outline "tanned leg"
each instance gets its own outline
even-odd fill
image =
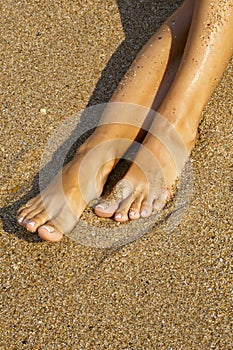
[[[50,241],[59,241],[64,234],[72,230],[89,201],[100,195],[107,178],[112,169],[139,133],[141,127],[146,119],[148,111],[152,106],[166,69],[169,69],[159,96],[163,97],[172,81],[181,58],[190,25],[193,5],[193,0],[188,0],[174,14],[153,36],[143,48],[135,60],[114,94],[101,119],[100,124],[95,131],[78,150],[73,160],[65,166],[44,191],[20,208],[18,214],[18,223],[32,232],[37,232],[41,238]],[[181,16],[183,20],[183,26],[182,30],[176,24]],[[176,37],[177,44],[173,45],[172,35]],[[134,108],[134,117],[132,121],[132,108]],[[119,112],[121,121],[119,125]]]
[[[95,208],[96,214],[103,217],[109,217],[113,215],[116,221],[123,221],[149,216],[153,209],[160,210],[164,206],[174,184],[187,159],[189,154],[194,146],[199,122],[202,111],[222,76],[233,51],[233,1],[201,0],[196,0],[193,12],[192,21],[187,41],[182,59],[176,75],[154,118],[149,131],[142,144],[131,167],[126,175],[118,184],[108,199]],[[160,186],[161,176],[163,177],[163,182]],[[119,191],[125,195],[118,196]],[[114,198],[119,198],[118,202]]]

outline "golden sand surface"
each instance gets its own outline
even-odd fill
[[[1,161],[1,247],[1,336],[0,349],[66,350],[93,349],[173,350],[208,349],[230,350],[233,346],[231,337],[230,316],[231,309],[230,290],[232,191],[231,173],[232,145],[232,109],[233,105],[232,82],[233,65],[231,61],[222,80],[204,111],[200,125],[197,143],[190,160],[194,175],[192,186],[194,193],[178,225],[167,230],[167,219],[161,220],[142,237],[125,246],[112,249],[92,247],[65,237],[60,243],[52,244],[41,240],[18,226],[15,220],[15,214],[20,205],[37,193],[41,159],[49,138],[60,124],[87,106],[107,102],[117,84],[142,45],[158,27],[181,2],[169,0],[142,1],[120,0],[97,1],[87,0],[53,0],[11,1],[3,0],[1,6],[2,70]],[[91,217],[87,212],[84,221]]]

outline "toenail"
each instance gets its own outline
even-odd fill
[[[132,210],[133,211],[130,211],[129,215],[131,216],[135,216],[136,214],[136,212]]]
[[[17,221],[19,222],[17,223],[22,223],[23,219],[23,217],[20,217]]]
[[[54,232],[54,228],[50,226],[44,225],[40,227],[45,229],[50,233]]]
[[[99,204],[95,207],[98,209],[103,210],[107,209],[107,205],[105,204]]]
[[[148,216],[148,214],[147,210],[144,209],[143,211],[142,209],[141,216],[144,217]]]
[[[122,214],[121,213],[117,213],[115,216],[115,218],[118,218],[116,219],[121,218],[122,218]]]
[[[29,221],[27,225],[29,225],[33,227],[34,225],[35,227],[35,222],[31,221],[30,223]]]

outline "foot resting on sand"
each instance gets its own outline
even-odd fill
[[[103,187],[107,177],[115,163],[115,157],[114,152],[109,146],[105,147],[103,134],[100,141],[95,141],[100,143],[98,148],[95,152],[95,158],[91,153],[85,144],[80,148],[73,160],[64,167],[61,173],[56,176],[46,189],[19,209],[18,214],[18,223],[29,231],[38,233],[41,238],[50,241],[59,241],[65,233],[69,232],[73,229],[82,213],[89,201],[97,197],[101,194]],[[88,172],[86,168],[86,162],[88,162]],[[90,142],[94,148],[94,144]],[[89,156],[92,158],[90,162]],[[109,161],[105,161],[108,157]]]
[[[147,217],[151,215],[153,210],[160,211],[165,205],[167,200],[171,197],[174,185],[182,170],[194,145],[196,133],[188,134],[186,128],[175,128],[168,120],[157,113],[153,122],[153,126],[140,147],[132,164],[129,170],[122,180],[119,181],[107,199],[101,201],[95,208],[95,213],[101,217],[114,217],[115,221],[124,222],[130,219],[134,220],[140,217]]]

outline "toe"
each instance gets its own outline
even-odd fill
[[[30,219],[26,219],[23,221],[23,225],[25,226],[28,231],[32,232],[36,232],[36,231],[38,228],[39,227],[47,222],[49,219],[48,213],[44,210],[37,215]]]
[[[97,216],[104,217],[112,217],[118,208],[119,208],[120,204],[131,196],[133,192],[133,189],[131,184],[128,180],[124,179],[121,179],[116,185],[107,199],[98,204],[95,208],[95,212]]]
[[[33,208],[34,209],[41,201],[41,196],[39,195],[35,197],[30,200],[18,209],[17,214],[19,215],[24,210],[29,210]]]
[[[57,214],[57,215],[52,216],[52,220],[51,218],[45,221],[37,228],[38,234],[42,239],[52,242],[56,242],[61,240],[64,234],[71,232],[76,225],[81,214],[82,214],[82,211],[79,207],[79,210],[74,213],[71,211],[69,206],[67,203]]]
[[[142,203],[142,205],[140,211],[140,216],[143,218],[149,217],[151,215],[152,211],[152,201],[146,200],[145,199]]]
[[[63,237],[63,233],[58,230],[51,221],[49,221],[45,224],[43,225],[38,228],[38,235],[44,240],[51,242],[56,242],[60,241]]]
[[[130,208],[129,213],[129,215],[128,213],[130,219],[133,220],[139,219],[140,217],[140,212],[138,208]]]
[[[153,209],[157,210],[158,211],[162,210],[164,208],[165,204],[166,203],[158,200],[156,200],[153,204]]]
[[[129,220],[129,216],[130,208],[132,207],[132,203],[134,203],[134,196],[133,194],[120,203],[119,207],[116,211],[114,217],[115,221],[121,222],[125,222]]]
[[[129,220],[128,214],[129,210],[129,208],[127,208],[120,210],[116,211],[115,215],[114,216],[115,221],[120,222],[125,222]]]
[[[24,214],[24,218],[22,223],[22,225],[24,221],[27,220],[27,221],[32,219],[38,215],[43,211],[44,211],[44,209],[39,207],[36,208],[36,209],[29,211],[28,212],[25,216]]]
[[[97,216],[106,218],[111,217],[112,217],[115,212],[117,209],[119,205],[118,201],[104,200],[99,203],[99,204],[95,206],[94,211]]]
[[[170,192],[166,190],[165,192],[161,193],[160,197],[158,198],[153,201],[153,209],[157,210],[158,211],[162,210],[166,204],[167,201],[170,196]]]
[[[24,220],[31,211],[31,209],[29,208],[24,208],[26,209],[22,209],[22,211],[18,214],[17,219],[18,223],[23,226],[24,225],[23,222]]]
[[[137,199],[135,199],[131,206],[129,210],[129,217],[131,220],[135,220],[139,218],[140,218],[140,213],[141,205],[143,198],[142,196],[138,196]]]
[[[32,205],[27,205],[27,204],[19,209],[17,213],[17,220],[20,225],[24,225],[23,222],[26,218],[30,217],[30,218],[38,213],[43,210],[43,206],[41,205],[41,201],[35,201],[37,202],[30,204]],[[31,214],[32,213],[34,214]]]

